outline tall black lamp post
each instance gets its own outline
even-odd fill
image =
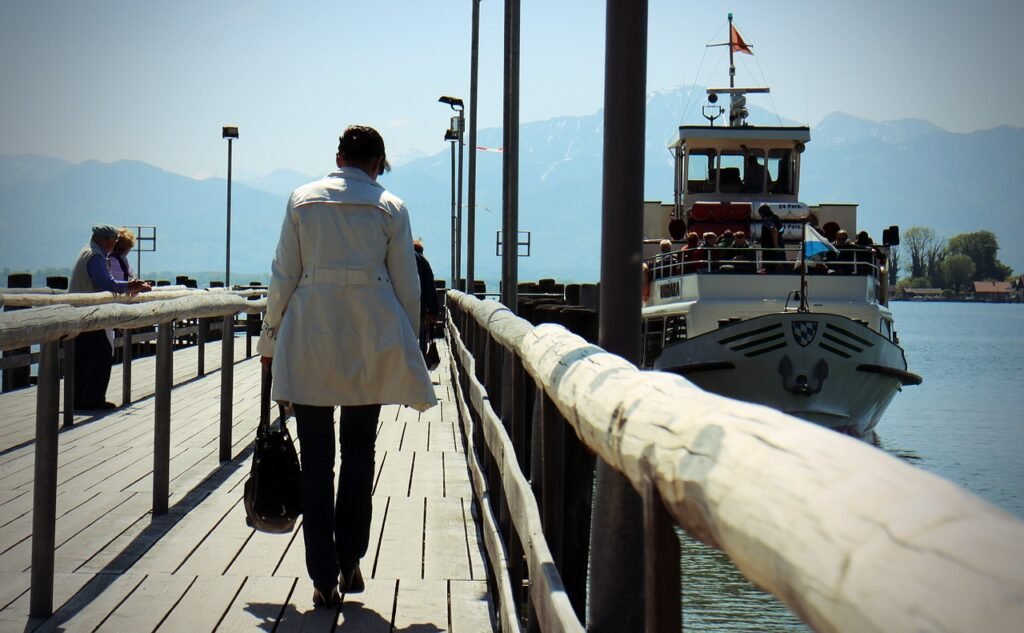
[[[462,231],[463,147],[464,121],[464,104],[462,99],[456,97],[442,96],[438,102],[447,104],[457,113],[451,117],[450,126],[445,135],[445,141],[452,141],[452,168],[453,172],[452,193],[452,221],[453,225],[452,232],[453,251],[452,270],[452,288],[459,288],[459,278],[461,274]],[[456,172],[455,154],[456,144],[458,148],[457,185],[455,176]]]
[[[232,141],[239,138],[237,126],[224,126],[222,130],[222,138],[228,140],[227,194],[226,227],[226,254],[225,277],[225,288],[231,288],[230,275],[230,255],[231,233],[231,202],[232,180]]]

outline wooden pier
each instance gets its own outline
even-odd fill
[[[102,415],[75,415],[74,426],[60,432],[53,613],[49,618],[29,618],[36,388],[23,389],[0,396],[0,631],[256,631],[330,631],[343,625],[345,631],[492,631],[483,560],[471,509],[472,495],[447,374],[433,374],[440,405],[423,414],[393,405],[384,408],[378,434],[371,541],[363,566],[367,592],[346,597],[341,612],[313,609],[300,529],[285,535],[265,535],[246,527],[241,500],[259,414],[259,361],[244,357],[244,346],[235,345],[232,459],[219,461],[220,343],[208,343],[207,375],[198,379],[195,347],[174,352],[170,465],[169,512],[155,517],[152,512],[155,358],[134,361],[133,403]],[[114,366],[109,399],[120,400],[120,366]]]
[[[534,325],[494,302],[450,290],[441,365],[433,375],[441,405],[421,414],[385,406],[379,430],[371,544],[362,564],[368,591],[346,598],[340,611],[313,609],[299,532],[269,536],[246,528],[241,500],[258,413],[259,362],[235,344],[234,317],[264,311],[265,301],[241,293],[193,291],[136,301],[107,297],[0,297],[36,307],[0,316],[0,351],[39,345],[38,386],[0,395],[0,546],[0,631],[101,630],[121,631],[306,630],[397,631],[677,631],[682,629],[680,559],[676,527],[725,552],[743,575],[776,597],[815,631],[1017,631],[1024,616],[1024,523],[947,482],[858,441],[768,409],[705,393],[678,376],[644,371],[557,325]],[[102,415],[70,418],[59,433],[59,348],[83,330],[156,328],[156,357],[135,359],[129,384],[115,372],[110,385],[128,384],[127,405]],[[222,341],[171,351],[177,323],[221,319]],[[601,572],[615,556],[642,560],[643,580],[609,595]],[[629,515],[599,503],[602,468],[620,478],[641,509]],[[594,604],[643,605],[626,627],[597,624]],[[635,531],[626,547],[611,540],[594,547],[595,537],[623,527]]]

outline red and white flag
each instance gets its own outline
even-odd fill
[[[503,148],[494,148],[482,146],[478,146],[475,148],[479,151],[494,152],[503,152]]]
[[[730,44],[732,52],[738,52],[753,55],[752,51],[748,45],[743,39],[734,25],[730,25]]]

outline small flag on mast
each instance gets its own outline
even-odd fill
[[[838,250],[822,235],[809,224],[805,224],[803,237],[804,245],[804,258],[808,259],[827,252],[838,253]]]
[[[743,39],[734,25],[730,24],[730,44],[732,52],[746,53],[744,54],[754,55],[748,44]]]

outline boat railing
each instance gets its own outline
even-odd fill
[[[751,274],[800,274],[800,253],[801,245],[797,244],[780,248],[765,248],[755,245],[743,247],[728,247],[724,246],[685,248],[656,255],[647,259],[645,263],[651,280],[659,280],[686,274],[707,273]],[[836,275],[871,276],[880,279],[884,268],[884,259],[878,251],[866,249],[847,249],[826,258],[816,258],[806,262],[807,273],[813,275]]]
[[[642,370],[554,324],[532,326],[499,303],[450,290],[446,332],[451,351],[452,377],[491,576],[489,580],[502,630],[583,631],[587,601],[647,602],[648,632],[681,630],[680,552],[675,527],[724,552],[748,579],[780,600],[815,631],[889,631],[918,630],[1017,631],[1024,618],[1024,522],[954,485],[863,442],[762,406],[735,401],[703,391],[677,375]],[[612,504],[602,506],[610,515],[593,508],[595,456],[623,475],[642,499],[643,513],[632,518],[643,534],[644,581],[615,596],[597,596],[590,569],[612,569],[596,560],[612,552],[589,549],[591,526],[597,535],[621,509]]]

